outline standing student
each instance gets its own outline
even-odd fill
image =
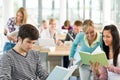
[[[17,12],[15,17],[13,17],[9,18],[9,19],[6,26],[4,30],[4,34],[5,34],[8,40],[5,44],[3,50],[3,51],[7,51],[11,49],[13,47],[14,47],[15,44],[17,41],[16,35],[18,34],[14,35],[10,35],[10,33],[17,31],[18,31],[20,26],[24,24],[26,24],[27,20],[27,13],[25,8],[21,7],[22,8],[19,8]],[[11,46],[12,44],[13,46]]]
[[[13,47],[14,48],[8,51],[4,54],[3,55],[0,61],[0,80],[37,80],[37,76],[38,78],[39,76],[40,80],[46,80],[47,76],[48,76],[48,74],[42,67],[42,66],[39,54],[41,54],[37,51],[31,50],[39,37],[39,32],[34,26],[29,24],[24,24],[26,25],[22,25],[19,30],[17,38],[18,38],[17,44]]]
[[[103,67],[100,66],[98,62],[94,63],[91,62],[91,66],[93,70],[93,71],[96,76],[98,80],[120,80],[120,53],[119,55],[120,51],[120,40],[119,33],[115,25],[108,25],[106,26],[105,26],[102,32],[103,46],[103,50],[105,53],[107,57],[109,64],[107,67],[103,66]]]
[[[100,45],[102,41],[102,37],[99,32],[96,31],[95,28],[93,21],[89,19],[88,19],[84,21],[83,24],[83,32],[78,33],[72,45],[69,57],[70,61],[74,61],[74,56],[75,54],[79,54],[80,50],[81,51],[92,53],[99,45],[100,47]],[[81,79],[79,80],[93,80],[93,75],[92,71],[90,67],[90,65],[82,64],[79,68],[80,77]],[[76,47],[79,45],[80,45],[80,47]]]

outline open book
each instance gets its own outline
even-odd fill
[[[7,34],[7,36],[16,36],[16,38],[18,34],[18,30],[16,30],[12,32]]]
[[[104,52],[103,51],[95,54],[91,54],[87,52],[80,52],[80,56],[83,64],[87,64],[90,65],[89,61],[90,63],[90,61],[95,62],[99,62],[101,66],[107,66],[108,65],[108,61],[106,56]]]
[[[66,68],[58,66],[55,67],[46,80],[68,80],[69,78],[75,70],[77,67],[77,65],[73,65],[75,66],[71,66],[70,68]]]

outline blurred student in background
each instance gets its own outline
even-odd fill
[[[114,25],[109,25],[105,26],[102,32],[103,46],[103,50],[105,53],[107,57],[109,64],[110,65],[101,67],[98,62],[94,63],[91,62],[91,66],[94,73],[97,79],[98,80],[119,80],[120,78],[120,41],[119,32],[116,26]]]
[[[74,41],[74,40],[76,36],[79,32],[83,31],[82,28],[82,21],[76,20],[74,23],[73,30],[69,30],[66,36],[65,41]]]
[[[75,54],[79,54],[80,50],[81,51],[92,53],[98,46],[100,46],[101,43],[102,45],[102,37],[99,33],[99,32],[96,31],[93,21],[89,19],[88,19],[84,21],[83,24],[83,32],[78,33],[76,37],[75,38],[75,39],[72,45],[69,57],[70,61],[73,62],[75,60],[74,57]],[[94,80],[94,77],[92,71],[90,67],[90,65],[86,65],[81,63],[80,67],[79,65],[80,80]],[[81,46],[77,48],[78,45],[79,45]]]
[[[55,19],[51,18],[49,21],[49,28],[41,32],[40,37],[41,38],[45,38],[54,39],[56,42],[56,36],[57,38],[56,33],[56,27],[57,23]]]
[[[64,41],[62,42],[68,41],[72,41],[73,42],[77,34],[82,31],[82,21],[78,20],[77,19],[74,23],[73,30],[69,30]],[[63,62],[63,66],[67,68],[69,64],[69,57],[68,56],[64,56]]]
[[[46,30],[48,27],[47,23],[44,19],[42,22],[42,25],[39,27],[40,33],[44,30]]]
[[[5,44],[4,47],[3,51],[6,51],[12,48],[15,44],[17,42],[17,38],[16,35],[18,34],[14,35],[8,35],[11,33],[15,31],[18,31],[20,26],[24,24],[26,24],[27,20],[27,13],[25,8],[21,7],[22,8],[19,8],[17,12],[15,17],[13,17],[9,18],[9,19],[6,26],[4,30],[4,34],[5,34],[8,40]],[[9,45],[9,44],[14,45],[12,46]]]
[[[41,32],[40,37],[42,39],[54,39],[54,40],[57,45],[61,45],[62,43],[59,42],[57,34],[57,23],[56,19],[52,18],[49,20],[49,28]]]
[[[73,30],[73,28],[70,24],[70,22],[71,21],[67,20],[64,22],[64,26],[63,24],[62,29],[67,30]]]

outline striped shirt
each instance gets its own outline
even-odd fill
[[[31,50],[26,54],[28,55],[24,56],[21,55],[13,49],[9,51],[5,54],[4,53],[0,61],[0,80],[38,80],[37,77],[41,78],[39,79],[42,80],[46,80],[46,79],[48,76],[48,74],[42,67],[39,55],[39,53],[40,52]]]

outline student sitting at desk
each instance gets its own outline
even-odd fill
[[[33,47],[33,46],[39,37],[39,31],[33,26],[29,24],[24,24],[26,25],[22,25],[19,30],[17,38],[18,38],[17,44],[15,45],[13,49],[10,50],[4,54],[3,55],[0,61],[0,80],[38,80],[37,77],[41,78],[39,79],[42,80],[46,80],[47,76],[48,78],[48,74],[42,67],[42,66],[39,54],[41,54],[37,51],[31,50]]]
[[[74,23],[73,30],[69,30],[64,41],[64,42],[67,41],[74,41],[75,38],[77,34],[81,31],[82,31],[82,21],[76,20]],[[69,60],[68,56],[64,56],[64,62],[63,66],[67,68],[69,64]]]
[[[42,24],[39,28],[40,33],[48,28],[47,22],[44,20],[43,19]]]
[[[70,24],[70,22],[71,21],[67,20],[64,22],[64,26],[63,24],[62,29],[67,30],[73,30],[73,28]]]
[[[50,19],[49,24],[49,28],[41,32],[40,37],[42,39],[54,39],[54,40],[57,45],[61,45],[63,43],[60,43],[57,37],[56,27],[57,23],[55,19],[51,18],[53,19]]]

